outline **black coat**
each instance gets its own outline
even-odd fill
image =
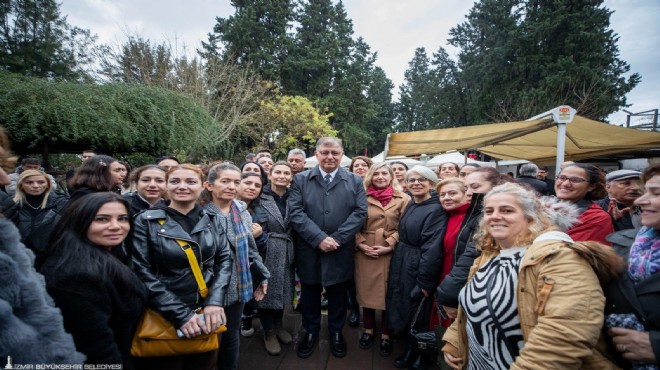
[[[125,269],[125,275],[130,281],[122,281],[116,276],[109,274],[107,268],[92,272],[77,265],[56,266],[57,261],[53,258],[46,259],[40,270],[45,276],[48,292],[62,312],[65,330],[72,335],[77,349],[86,355],[88,364],[123,364],[125,370],[134,368],[130,352],[131,342],[147,298],[147,292],[144,285],[134,273],[108,252],[100,249],[103,258],[110,259],[114,269]]]
[[[362,227],[367,215],[366,193],[360,177],[340,167],[332,182],[326,187],[318,166],[310,170],[295,175],[287,203],[291,225],[295,231],[294,242],[296,249],[296,265],[299,278],[304,284],[321,284],[328,286],[347,281],[353,277],[354,269],[355,235]],[[321,252],[318,246],[329,235],[341,246],[337,250],[330,252]]]
[[[225,298],[231,273],[232,260],[229,246],[221,228],[214,223],[213,214],[203,209],[201,217],[189,235],[164,209],[150,209],[139,214],[135,221],[132,258],[134,269],[149,291],[149,306],[158,311],[176,327],[180,327],[192,318],[194,309],[208,305],[225,306]],[[209,291],[206,299],[202,298],[186,255],[175,239],[187,241],[195,253]],[[164,224],[160,225],[159,220],[165,220]]]
[[[630,278],[626,267],[618,279],[604,286],[604,291],[606,298],[605,314],[620,313],[634,313],[650,334],[651,343],[656,360],[656,365],[660,367],[660,273],[656,273],[650,277],[634,285]],[[627,260],[629,255],[630,248],[634,241],[638,230],[628,229],[608,235],[607,240],[611,242],[616,252]],[[632,365],[621,357],[610,340],[609,352],[624,369],[630,369]]]
[[[545,182],[534,177],[528,176],[519,176],[516,180],[518,183],[527,184],[540,195],[546,195],[549,193],[548,191],[546,182]]]
[[[473,237],[481,220],[484,194],[474,193],[469,207],[463,220],[454,251],[453,258],[453,267],[450,273],[445,277],[436,290],[436,300],[442,305],[458,308],[458,294],[467,281],[468,273],[475,256]],[[468,250],[467,257],[461,260]],[[468,263],[469,265],[463,266]]]
[[[386,303],[389,324],[391,329],[398,330],[405,329],[411,318],[411,298],[420,299],[421,289],[433,291],[437,284],[440,274],[442,259],[442,239],[445,229],[441,226],[446,223],[447,214],[443,211],[436,194],[429,199],[419,203],[410,202],[403,214],[398,225],[399,241],[395,249],[390,265]]]
[[[53,228],[59,219],[63,209],[68,203],[68,197],[50,193],[45,207],[39,210],[35,217],[27,205],[20,206],[17,202],[14,207],[10,212],[10,217],[19,230],[21,235],[21,241],[38,256],[42,254],[48,243],[48,240]]]

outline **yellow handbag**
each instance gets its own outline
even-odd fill
[[[146,308],[133,338],[131,346],[131,355],[138,357],[156,357],[209,352],[219,348],[219,341],[218,334],[227,330],[226,326],[222,325],[211,334],[197,336],[190,339],[178,337],[174,326],[153,309]],[[205,298],[209,292],[205,283],[194,252],[188,243],[177,239],[177,242],[185,253],[188,259],[200,291],[200,295]],[[161,224],[165,221],[159,220]]]

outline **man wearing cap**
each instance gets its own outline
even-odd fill
[[[603,199],[597,202],[601,207],[611,215],[614,223],[615,230],[633,229],[641,226],[641,215],[637,206],[633,202],[642,195],[641,172],[632,170],[617,170],[606,175],[606,188],[608,195]]]

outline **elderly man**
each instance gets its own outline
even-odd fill
[[[643,194],[640,171],[628,170],[617,170],[606,175],[606,188],[608,195],[597,203],[612,216],[614,224],[615,230],[633,229],[641,226],[641,216],[639,208],[633,202]]]
[[[521,166],[519,170],[519,175],[516,180],[520,183],[529,185],[532,189],[536,191],[538,195],[547,195],[548,193],[547,187],[546,183],[536,178],[538,170],[538,168],[535,164],[531,163],[526,163]]]
[[[289,151],[287,158],[287,160],[292,167],[294,175],[303,171],[305,164],[306,160],[306,156],[304,151],[296,148]]]
[[[321,316],[321,291],[325,287],[328,302],[328,326],[331,353],[336,357],[344,357],[346,353],[346,344],[342,335],[342,331],[346,318],[346,301],[348,282],[353,276],[354,268],[355,236],[362,226],[367,216],[367,206],[365,190],[360,177],[340,167],[343,151],[341,142],[337,138],[326,137],[318,140],[315,153],[319,164],[312,169],[295,175],[288,200],[291,223],[295,232],[296,262],[297,271],[301,281],[301,302],[302,322],[306,332],[297,350],[299,358],[308,358],[314,351],[320,330]]]

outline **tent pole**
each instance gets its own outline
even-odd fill
[[[387,134],[386,141],[383,153],[383,161],[384,163],[388,156],[389,147],[389,143],[390,137],[391,134]]]
[[[556,165],[555,172],[559,171],[560,165],[564,162],[565,146],[566,127],[566,123],[558,123],[557,140],[557,146]]]

